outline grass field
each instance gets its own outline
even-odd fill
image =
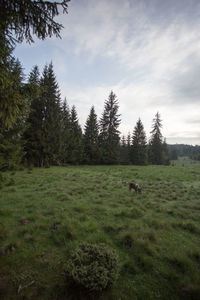
[[[200,299],[200,164],[183,166],[149,166],[145,167],[127,166],[97,166],[57,167],[9,172],[4,174],[6,180],[0,191],[0,299],[32,299],[53,300],[98,298],[97,295],[87,295],[76,288],[67,280],[65,273],[65,267],[73,250],[83,241],[94,243],[104,243],[115,249],[119,257],[120,263],[120,274],[118,280],[111,289],[100,295],[100,299],[114,300],[131,299],[147,300],[152,299],[171,300],[175,299],[196,300]],[[138,195],[129,191],[125,181],[135,181],[143,187],[143,193]]]

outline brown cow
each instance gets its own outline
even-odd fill
[[[131,182],[127,182],[125,183],[129,185],[129,189],[131,192],[131,189],[134,189],[136,193],[142,193],[142,189],[141,188],[137,183]]]

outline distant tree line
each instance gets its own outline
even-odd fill
[[[177,160],[179,156],[181,157],[186,156],[194,160],[196,160],[200,161],[200,146],[198,145],[192,146],[194,145],[180,144],[176,144],[172,145],[168,145],[169,150],[170,154],[170,159],[173,160]]]

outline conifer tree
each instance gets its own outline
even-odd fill
[[[9,105],[7,110],[8,118],[3,114],[0,113],[0,170],[5,169],[11,169],[18,165],[21,161],[23,154],[22,150],[21,137],[23,133],[24,126],[24,122],[26,117],[28,106],[26,102],[24,90],[23,85],[23,74],[21,65],[18,60],[13,59],[9,61],[7,70],[5,70],[5,77],[7,74],[10,80],[8,85],[2,86],[1,85],[2,89],[0,89],[0,107],[6,109],[4,106],[5,102],[3,101],[7,98],[8,102],[12,101],[18,103],[15,116],[12,119],[12,114],[10,114]],[[18,109],[21,109],[20,114]],[[0,85],[2,82],[0,79]]]
[[[43,110],[44,115],[43,122],[43,134],[42,141],[45,156],[44,161],[45,165],[55,165],[59,163],[59,159],[61,147],[61,115],[60,94],[59,89],[53,69],[52,63],[50,63],[48,67],[47,64],[44,69],[43,74],[40,85],[41,89],[40,98],[41,96],[41,102],[44,106],[44,112]]]
[[[166,140],[166,138],[165,138],[162,145],[163,157],[163,164],[166,165],[170,165],[170,155],[168,147]]]
[[[16,43],[21,43],[24,39],[29,42],[33,42],[32,34],[41,39],[44,39],[53,35],[60,37],[59,33],[63,26],[55,21],[55,17],[59,15],[60,11],[58,7],[62,7],[63,13],[67,13],[68,3],[71,0],[62,0],[60,3],[55,1],[46,1],[42,0],[38,1],[28,0],[1,0],[0,3],[0,122],[4,128],[11,129],[15,124],[19,118],[23,117],[24,111],[24,102],[20,94],[19,90],[15,88],[15,82],[14,82],[12,66],[15,64],[15,60],[12,56],[12,52]]]
[[[43,135],[44,135],[43,131],[44,113],[44,102],[41,97],[40,80],[40,75],[39,71],[38,66],[34,66],[31,72],[30,71],[27,87],[27,93],[30,104],[30,113],[26,121],[27,127],[24,133],[23,138],[24,139],[25,163],[28,165],[33,165],[37,167],[43,166],[44,160],[44,146],[42,141],[44,140]]]
[[[76,107],[73,105],[71,110],[70,119],[70,133],[69,152],[69,162],[73,164],[80,164],[83,160],[83,145],[82,130],[80,124],[79,126],[78,116],[76,111]]]
[[[125,135],[123,135],[120,142],[120,164],[130,164],[130,157],[129,152],[130,148],[127,143],[127,137],[126,139]]]
[[[153,120],[152,131],[150,132],[151,134],[149,145],[149,159],[150,163],[159,165],[162,164],[163,164],[163,140],[161,132],[162,125],[162,121],[161,121],[159,112],[157,112],[154,119]]]
[[[97,119],[97,116],[95,112],[94,106],[91,107],[90,113],[86,121],[84,135],[84,159],[86,163],[91,164],[97,164],[99,161],[99,148],[98,139],[99,131]]]
[[[15,124],[16,120],[19,120],[27,110],[27,107],[24,95],[24,91],[22,82],[23,78],[22,68],[20,62],[13,57],[12,58],[12,53],[13,49],[8,47],[8,45],[2,37],[0,32],[0,122],[0,126],[6,129],[11,129]]]
[[[38,1],[28,0],[0,0],[0,31],[4,36],[8,42],[15,44],[17,42],[22,42],[24,39],[29,42],[33,42],[32,34],[35,34],[39,39],[44,39],[53,35],[60,36],[59,33],[63,26],[55,21],[54,18],[60,14],[59,7],[60,5],[63,9],[63,13],[67,13],[68,4],[67,3],[71,0],[64,0],[60,2],[52,1],[46,1],[42,0]]]
[[[120,121],[118,111],[119,107],[117,98],[115,94],[114,94],[112,90],[109,95],[108,100],[105,101],[104,107],[104,111],[100,120],[100,133],[99,138],[101,154],[101,162],[107,164],[112,164],[119,163],[120,155],[120,146],[119,142],[120,140],[118,128],[120,124]]]
[[[131,136],[130,132],[128,132],[127,139],[127,151],[129,163],[131,162]]]
[[[147,163],[147,148],[146,135],[144,129],[144,127],[140,119],[141,118],[139,118],[134,129],[132,139],[132,143],[130,152],[131,156],[131,160],[132,164],[139,165],[146,165]]]
[[[126,141],[125,135],[123,135],[121,139],[121,146],[125,148],[127,146]]]
[[[65,164],[69,162],[69,156],[70,142],[70,138],[71,122],[70,109],[67,102],[66,98],[65,97],[62,107],[62,116],[61,121],[62,119],[61,136],[61,146],[60,157],[60,161],[63,163],[61,164]]]

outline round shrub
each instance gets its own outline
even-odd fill
[[[113,284],[116,279],[118,275],[119,266],[117,254],[114,250],[103,244],[94,244],[84,243],[79,246],[73,253],[68,265],[68,273],[71,278],[78,284],[82,286],[91,291],[101,291],[107,288]]]

